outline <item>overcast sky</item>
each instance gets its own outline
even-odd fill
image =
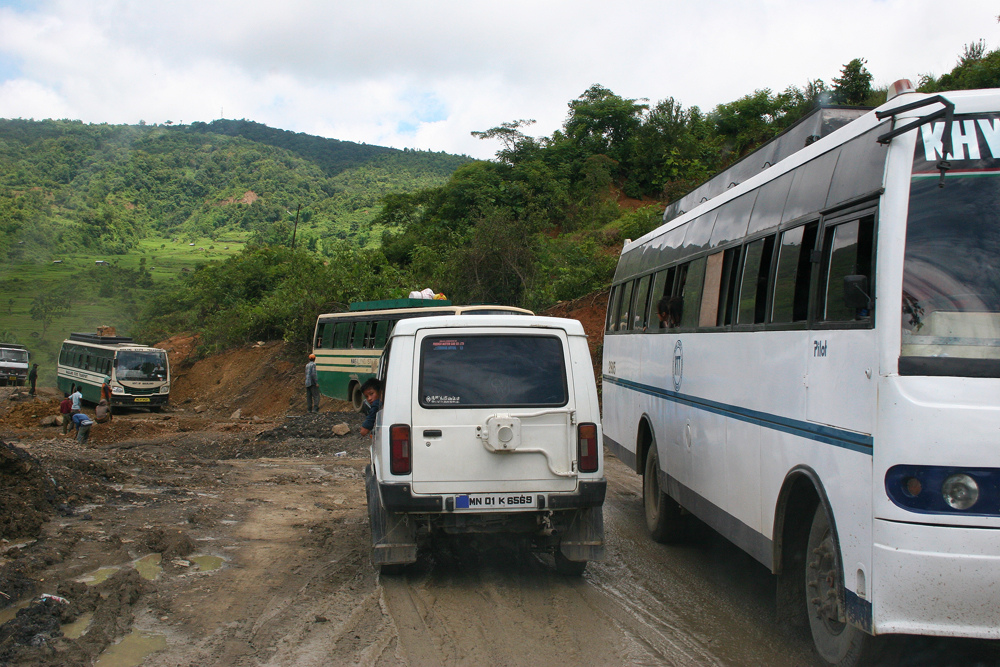
[[[848,60],[864,56],[877,84],[951,70],[964,45],[983,38],[990,49],[1000,46],[999,3],[994,0],[693,0],[602,0],[508,0],[499,3],[470,0],[287,0],[53,1],[0,0],[0,117],[79,119],[91,123],[185,122],[242,117],[275,127],[345,140],[491,157],[499,146],[469,135],[513,119],[536,118],[530,134],[547,136],[565,120],[568,102],[596,82],[625,97],[658,100],[668,97],[705,110],[765,87],[776,91],[820,77],[829,84]]]

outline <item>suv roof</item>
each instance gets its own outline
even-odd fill
[[[413,335],[420,329],[505,327],[514,328],[543,328],[564,330],[567,335],[587,337],[582,325],[578,320],[564,318],[518,315],[450,315],[442,316],[402,319],[396,325],[391,335]]]

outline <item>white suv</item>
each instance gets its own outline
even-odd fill
[[[517,533],[529,536],[534,549],[553,553],[558,571],[581,575],[588,561],[604,558],[603,505],[606,489],[599,407],[591,359],[583,327],[577,320],[504,315],[413,318],[398,322],[383,352],[378,374],[383,383],[381,409],[377,415],[366,482],[372,538],[372,561],[381,571],[394,570],[417,559],[418,540],[434,533]]]

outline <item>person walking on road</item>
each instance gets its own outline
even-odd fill
[[[105,376],[101,389],[101,403],[106,401],[107,415],[106,421],[112,421],[113,417],[112,402],[112,390],[110,385],[111,377],[109,376]]]
[[[62,433],[64,436],[68,434],[71,422],[72,412],[72,402],[69,397],[69,393],[64,393],[64,398],[59,407],[62,420]]]
[[[75,415],[80,412],[81,406],[82,394],[79,387],[76,387],[69,397],[71,401],[71,413]]]
[[[78,412],[72,416],[72,420],[77,431],[77,441],[81,444],[86,444],[93,422],[88,415],[81,412]]]
[[[317,369],[315,361],[316,357],[315,354],[310,354],[308,362],[305,367],[305,380],[307,404],[307,412],[319,412],[320,396]]]
[[[36,385],[38,374],[37,367],[38,369],[38,365],[36,362],[32,367],[28,374],[28,380],[30,384],[30,389],[29,391],[30,395],[34,396],[36,391]]]

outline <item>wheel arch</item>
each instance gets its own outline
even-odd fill
[[[644,475],[645,469],[646,457],[650,449],[656,447],[656,440],[651,421],[647,414],[643,413],[640,418],[636,434],[636,450],[635,469],[638,474]]]
[[[822,506],[826,512],[833,535],[836,562],[842,578],[846,576],[835,515],[820,476],[810,466],[800,465],[791,469],[786,475],[775,508],[772,547],[772,572],[777,575],[777,609],[779,623],[797,627],[808,626],[804,605],[798,604],[805,599],[804,569],[806,562],[806,546],[813,516],[818,506]],[[842,580],[839,587],[842,592],[846,589]]]

